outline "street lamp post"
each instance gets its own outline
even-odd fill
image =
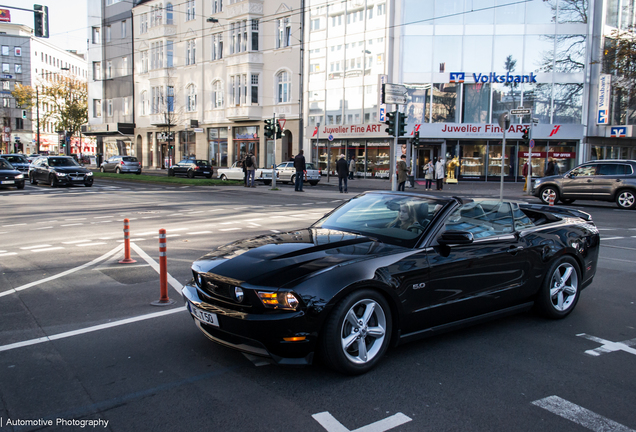
[[[36,149],[36,153],[39,154],[40,152],[40,127],[39,106],[39,91],[36,83],[36,119],[37,134]]]

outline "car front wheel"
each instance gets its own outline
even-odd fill
[[[174,177],[175,175],[174,171],[172,169],[168,169],[168,176],[170,177]]]
[[[192,171],[188,171],[187,176],[187,177],[192,179],[193,177],[194,179],[194,172]]]
[[[392,324],[390,308],[385,298],[376,291],[364,289],[352,293],[343,299],[332,312],[326,323],[322,337],[322,355],[327,364],[340,372],[351,375],[362,374],[372,369],[380,360],[388,348],[390,340]]]
[[[556,204],[559,200],[559,191],[554,188],[550,186],[549,186],[542,188],[540,194],[540,198],[543,203],[549,205],[550,199],[550,195],[554,193],[554,203]]]
[[[58,182],[56,177],[53,173],[49,178],[49,182],[51,187],[56,187],[58,186]]]
[[[29,176],[30,183],[33,185],[37,185],[38,182],[37,181],[35,178],[33,173],[32,172]]]
[[[21,190],[25,188],[25,182],[23,181],[24,182],[17,183],[16,186],[18,190]]]
[[[550,318],[556,319],[563,318],[572,312],[578,301],[580,293],[579,285],[580,277],[579,267],[574,258],[566,256],[559,259],[553,263],[545,277],[537,302],[537,306],[542,313]]]
[[[100,167],[100,172],[104,173],[105,171],[104,167],[102,167],[104,166]]]
[[[227,181],[228,180],[226,175],[224,174],[223,173],[220,177],[220,180],[225,181]]]
[[[636,195],[634,191],[628,190],[620,190],[616,196],[616,202],[618,206],[623,209],[632,209],[636,207]]]

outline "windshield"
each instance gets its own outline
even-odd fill
[[[195,162],[197,166],[207,166],[209,165],[208,161],[204,160],[196,160],[196,162]]]
[[[12,164],[15,163],[23,163],[27,165],[28,161],[24,156],[18,155],[5,155],[7,156],[3,156],[3,158]]]
[[[77,162],[74,159],[70,158],[49,158],[48,161],[49,166],[54,167],[62,167],[75,166],[79,166]]]
[[[122,158],[124,162],[138,162],[138,159],[135,157],[131,157],[127,156]]]
[[[313,170],[315,169],[313,163],[306,163],[306,169],[309,170]]]
[[[407,247],[414,247],[433,219],[442,208],[447,204],[448,200],[438,200],[430,198],[369,193],[352,199],[330,215],[315,223],[312,227],[318,227],[357,233],[375,238],[386,243]]]
[[[12,165],[10,163],[3,159],[0,159],[0,169],[8,170],[12,170],[14,169]]]

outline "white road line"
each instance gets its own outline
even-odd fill
[[[158,234],[159,229],[155,231],[153,231],[141,233],[133,233],[133,234],[141,236],[145,236]]]
[[[83,240],[77,240],[65,242],[62,242],[62,244],[72,244],[85,243],[90,242],[93,240],[85,239]]]
[[[199,232],[191,232],[185,233],[189,235],[193,235],[208,234],[212,232],[210,231],[201,231]]]
[[[65,248],[61,246],[56,246],[58,247],[54,247],[39,249],[33,249],[29,251],[34,252],[36,253],[56,250],[63,249]]]
[[[622,239],[625,237],[601,237],[601,240],[611,240],[618,239]]]
[[[15,224],[5,225],[1,226],[4,228],[8,227],[23,226],[27,224],[25,223],[18,223],[20,224]]]
[[[0,232],[0,234],[5,234],[8,232]]]
[[[77,226],[82,225],[84,224],[82,223],[74,223],[72,224],[62,224],[61,227]]]
[[[183,231],[184,231],[188,229],[189,228],[170,228],[165,230],[168,232]]]
[[[136,218],[127,218],[129,221],[136,220],[138,219]],[[118,219],[115,221],[122,222],[125,220],[123,219]]]
[[[166,234],[166,238],[171,237],[178,237],[182,235],[178,234]],[[159,236],[155,236],[152,238],[159,238]]]
[[[20,249],[25,250],[35,249],[40,248],[49,247],[52,245],[46,244],[41,244],[43,245],[38,245],[25,247],[21,247]]]
[[[74,268],[65,271],[52,276],[29,283],[0,293],[0,297],[16,293],[17,291],[21,291],[41,284],[73,273],[88,267],[101,261],[107,259],[111,256],[115,254],[123,249],[123,245],[120,245],[103,255],[89,262]]]
[[[103,238],[99,238],[99,240],[109,240],[113,238],[111,237],[101,237]]]
[[[113,216],[101,216],[97,217],[93,217],[96,219],[111,218],[115,217]]]
[[[233,228],[219,229],[219,231],[233,231],[242,229],[240,228],[236,227],[238,228]]]
[[[557,396],[553,395],[539,400],[533,401],[532,404],[544,409],[593,431],[598,432],[605,432],[609,431],[616,432],[634,432],[634,430],[627,427],[568,401]]]
[[[90,243],[86,243],[78,244],[75,246],[82,247],[88,246],[103,245],[107,243],[103,242],[92,242]]]
[[[41,230],[50,229],[54,228],[51,226],[47,226],[49,227],[44,227],[36,228],[33,230]]]
[[[254,223],[255,222],[250,222],[250,225],[253,226],[259,227],[262,226],[262,225]]]
[[[204,213],[204,211],[191,211],[193,212],[189,212],[188,215],[196,214],[200,213]]]
[[[184,307],[178,307],[167,310],[130,318],[77,330],[57,334],[1,346],[0,347],[0,352],[7,351],[19,348],[38,344],[71,337],[92,332],[106,329],[137,322],[160,317],[188,310]]]
[[[285,218],[289,218],[289,216],[272,216],[268,218],[271,219],[276,219]]]
[[[143,238],[131,238],[130,241],[144,241],[147,239]],[[122,243],[126,241],[122,239],[123,240],[117,240],[117,242]]]
[[[7,252],[9,253],[4,253],[0,254],[0,257],[8,256],[17,255],[17,252]]]
[[[631,354],[636,355],[636,349],[630,347],[636,345],[636,339],[633,339],[621,342],[615,342],[607,340],[594,336],[588,335],[584,333],[577,334],[577,336],[602,344],[602,346],[594,349],[585,351],[586,354],[594,356],[599,356],[602,354],[618,351],[623,351]]]
[[[147,219],[158,218],[162,216],[145,216],[147,217],[142,217],[142,219]]]
[[[250,219],[244,221],[246,222],[259,221],[263,219],[264,218],[254,218],[256,219]]]
[[[279,233],[282,231],[271,229],[270,231],[274,233]]]
[[[212,209],[210,210],[207,211],[210,212],[222,211],[225,209]]]
[[[159,264],[151,257],[140,247],[134,243],[131,243],[131,248],[143,259],[159,274],[160,270]],[[178,281],[172,276],[167,272],[167,279],[169,284],[181,295],[181,289],[183,288],[183,284]]]
[[[221,225],[226,225],[238,223],[238,221],[230,221],[228,222],[223,222],[219,224]]]
[[[176,213],[168,215],[169,216],[184,216],[184,214],[180,213]]]
[[[74,221],[85,220],[88,218],[69,218],[65,219],[65,221]]]
[[[411,421],[413,420],[402,413],[397,413],[389,417],[351,431],[344,426],[328,412],[324,412],[311,415],[321,426],[329,432],[384,432]]]

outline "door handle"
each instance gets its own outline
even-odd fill
[[[509,253],[514,255],[524,249],[522,248],[524,247],[518,246],[519,247],[512,246],[506,251]]]

